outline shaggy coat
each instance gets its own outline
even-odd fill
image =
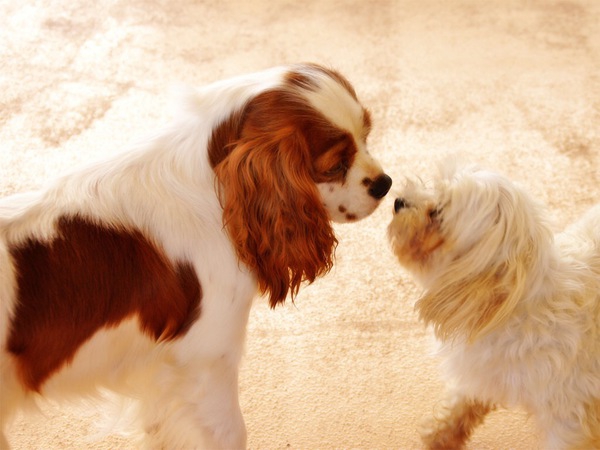
[[[508,406],[519,405],[532,414],[545,440],[544,449],[600,449],[600,204],[594,208],[572,227],[556,237],[550,231],[544,210],[522,189],[501,175],[469,166],[462,169],[447,163],[432,191],[417,183],[410,182],[395,203],[394,217],[388,229],[393,249],[400,262],[420,280],[426,290],[415,306],[421,319],[432,327],[438,340],[444,375],[450,388],[448,398],[434,418],[423,427],[423,440],[431,448],[460,448],[489,411],[499,405]]]

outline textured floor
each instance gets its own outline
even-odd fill
[[[361,100],[370,108],[375,122],[369,146],[399,186],[405,174],[428,178],[435,162],[443,154],[461,152],[469,159],[503,172],[529,188],[547,207],[559,230],[600,199],[600,4],[595,0],[458,0],[438,1],[408,0],[244,0],[43,0],[3,0],[0,4],[0,195],[36,187],[77,164],[104,157],[162,124],[168,117],[168,91],[177,81],[199,85],[221,78],[288,62],[316,61],[341,70],[354,84]],[[443,389],[430,348],[430,334],[417,322],[412,306],[420,291],[394,261],[384,235],[394,199],[390,196],[373,216],[355,225],[338,226],[337,266],[329,275],[303,290],[295,302],[270,312],[264,299],[258,299],[250,318],[247,351],[241,375],[241,400],[252,449],[421,448],[416,428],[440,398]],[[66,405],[44,408],[45,417],[19,417],[9,430],[9,439],[16,449],[131,448],[131,442],[115,435],[93,440],[101,410]],[[533,449],[541,446],[531,420],[518,410],[494,412],[473,437],[470,449]]]

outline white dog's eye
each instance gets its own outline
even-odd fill
[[[435,208],[431,210],[430,210],[428,214],[428,215],[431,220],[436,220],[440,213],[440,210],[436,208]]]

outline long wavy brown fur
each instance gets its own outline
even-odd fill
[[[311,282],[331,269],[337,240],[331,227],[329,215],[322,204],[315,182],[316,177],[313,160],[316,155],[314,145],[309,145],[307,139],[320,135],[327,127],[321,120],[313,121],[314,113],[287,92],[268,92],[253,100],[237,120],[239,137],[226,156],[214,169],[220,184],[225,224],[240,260],[257,275],[260,292],[268,295],[272,308],[284,301],[289,293],[294,297],[303,281]],[[322,142],[330,143],[333,136],[323,135]]]

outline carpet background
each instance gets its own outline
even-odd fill
[[[466,158],[502,172],[521,183],[547,205],[558,231],[600,199],[600,3],[596,0],[368,0],[97,0],[2,0],[0,10],[0,196],[37,187],[74,166],[110,155],[168,120],[169,87],[178,82],[200,85],[222,78],[285,63],[312,61],[336,67],[352,81],[362,102],[370,108],[375,122],[369,145],[399,187],[404,176],[430,177],[436,160],[448,153],[461,152]],[[246,356],[241,370],[241,401],[252,449],[422,448],[415,428],[441,397],[443,389],[430,348],[430,335],[417,321],[412,308],[420,290],[393,260],[385,235],[394,197],[392,193],[372,216],[357,224],[336,226],[339,242],[336,266],[328,276],[303,289],[295,302],[270,311],[264,299],[257,299],[250,318]],[[19,417],[7,432],[15,449],[127,449],[133,445],[126,437],[109,436],[93,440],[102,408],[46,405],[43,417]],[[494,412],[472,438],[470,449],[542,448],[531,419],[519,410]]]

